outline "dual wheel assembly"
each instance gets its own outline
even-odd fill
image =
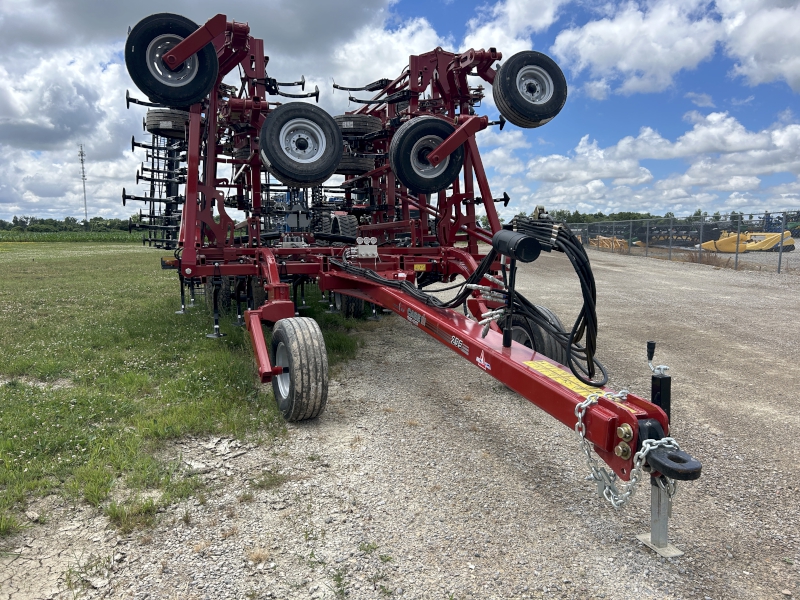
[[[168,69],[161,58],[199,28],[196,23],[180,15],[161,13],[148,16],[137,24],[128,35],[125,50],[126,66],[135,84],[153,102],[167,108],[151,111],[146,128],[152,133],[167,134],[167,137],[185,139],[185,124],[189,117],[188,107],[204,100],[218,83],[219,63],[213,43],[209,43],[174,69]],[[281,182],[292,187],[313,187],[326,181],[336,170],[342,158],[343,140],[339,127],[330,115],[318,107],[304,103],[290,103],[279,106],[267,114],[259,133],[260,155],[265,168]],[[165,128],[161,123],[170,123]]]

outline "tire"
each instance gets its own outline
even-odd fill
[[[340,162],[335,172],[336,174],[347,175],[361,175],[375,169],[375,157],[359,157],[346,153],[343,154]]]
[[[353,114],[349,115],[340,115],[333,117],[344,136],[360,136],[379,131],[384,128],[381,119],[372,115]]]
[[[450,186],[457,177],[463,165],[464,157],[463,145],[458,148],[436,167],[432,167],[424,157],[456,130],[454,126],[445,120],[430,116],[422,116],[411,119],[400,127],[393,136],[390,146],[389,153],[391,168],[400,182],[415,193],[436,193]]]
[[[274,366],[288,367],[288,372],[272,378],[274,395],[279,409],[286,420],[292,422],[316,418],[325,409],[328,393],[328,362],[324,339],[318,324],[312,318],[296,317],[279,320],[273,330],[271,344],[271,359]]]
[[[167,138],[185,140],[186,138],[186,124],[189,119],[189,112],[171,109],[151,109],[147,111],[145,122],[145,128],[149,133]]]
[[[524,128],[536,128],[552,120],[562,110],[567,98],[567,84],[562,71],[554,61],[544,54],[534,51],[523,51],[514,55],[502,65],[495,77],[492,87],[494,101],[503,117],[514,125]]]
[[[347,318],[359,319],[363,316],[365,308],[365,304],[363,299],[351,297],[351,296],[342,295],[341,307],[341,311],[344,317]]]
[[[566,351],[551,334],[523,315],[515,314],[512,319],[512,340],[525,346],[563,365],[568,361]],[[545,307],[537,306],[540,312],[559,330],[563,332],[564,328],[557,316]]]
[[[227,276],[223,276],[221,286],[218,297],[218,308],[221,316],[229,313],[233,304],[232,299],[231,282],[231,278]],[[213,316],[213,287],[210,276],[205,283],[205,300],[209,311]]]
[[[126,41],[125,52],[125,63],[130,76],[139,89],[153,102],[171,107],[180,108],[194,104],[206,98],[216,83],[219,67],[217,56],[213,44],[209,43],[189,59],[175,71],[171,71],[162,64],[159,57],[198,29],[198,25],[185,17],[168,13],[161,13],[148,16],[140,21],[131,31]]]
[[[267,170],[281,182],[291,187],[312,187],[326,181],[335,171],[341,160],[343,152],[343,141],[341,131],[331,116],[320,108],[310,104],[296,102],[282,105],[268,113],[261,128],[259,139],[261,161]]]
[[[354,238],[358,236],[358,220],[356,216],[352,215],[335,215],[332,220],[330,233]]]

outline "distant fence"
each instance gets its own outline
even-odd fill
[[[741,214],[681,217],[667,217],[625,221],[607,221],[588,223],[568,223],[569,227],[581,240],[584,246],[599,251],[636,255],[661,259],[703,263],[736,269],[800,272],[800,252],[793,254],[796,242],[800,246],[800,210],[757,214]]]

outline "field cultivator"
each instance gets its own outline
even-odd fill
[[[652,485],[651,530],[645,542],[665,556],[679,553],[667,540],[668,515],[677,480],[697,479],[702,467],[669,436],[670,379],[663,367],[653,367],[653,401],[606,388],[607,375],[595,356],[597,328],[594,279],[584,248],[567,226],[552,221],[544,209],[503,229],[494,204],[510,200],[492,195],[475,138],[480,130],[509,123],[526,129],[543,125],[559,114],[567,98],[567,84],[559,67],[544,54],[529,51],[516,54],[497,67],[503,55],[494,48],[452,53],[439,48],[409,58],[409,65],[399,76],[357,87],[333,86],[351,93],[358,110],[334,118],[310,102],[277,102],[283,98],[319,98],[319,90],[305,91],[305,79],[283,84],[268,76],[264,41],[251,36],[249,26],[218,14],[201,27],[178,15],[158,14],[145,18],[129,32],[125,53],[127,71],[148,100],[126,99],[149,108],[144,124],[152,139],[132,144],[147,157],[136,179],[150,188],[143,196],[123,193],[123,201],[143,201],[147,208],[130,225],[147,231],[145,242],[174,252],[161,266],[178,269],[182,313],[186,289],[204,288],[215,322],[209,337],[219,338],[222,309],[236,307],[237,323],[248,326],[261,382],[271,382],[278,406],[288,420],[312,419],[324,411],[328,390],[327,357],[318,323],[302,316],[305,284],[317,285],[331,308],[356,317],[371,307],[394,312],[576,431],[599,493],[618,508],[627,502],[646,472]],[[533,262],[544,250],[566,253],[581,283],[584,307],[569,331],[550,310],[534,304],[515,290],[516,262]],[[489,85],[502,117],[494,122],[475,113],[485,93],[475,78]],[[485,211],[490,229],[477,226],[476,211]],[[239,73],[239,86],[223,82],[233,72]],[[327,184],[335,173],[344,178],[337,186]],[[231,208],[245,215],[239,223],[231,215]],[[436,296],[423,291],[436,283]],[[455,295],[449,300],[439,299],[447,290]],[[263,328],[273,327],[269,344]]]

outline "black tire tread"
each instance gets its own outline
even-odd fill
[[[185,124],[189,119],[189,113],[185,111],[172,109],[148,109],[145,119],[145,128],[149,133],[167,138],[185,140],[186,138],[186,129]],[[169,126],[165,126],[168,122]]]
[[[291,400],[290,406],[283,413],[286,420],[292,422],[311,419],[319,416],[326,406],[328,390],[328,364],[323,335],[318,324],[312,319],[303,317],[278,320],[273,331],[273,356],[278,343],[282,341],[289,349],[291,374],[293,378],[290,390]],[[274,382],[273,388],[277,396],[277,382]]]
[[[355,114],[345,115],[336,115],[334,119],[344,135],[351,136],[361,136],[381,130],[383,126],[381,119],[371,115]]]
[[[332,220],[331,229],[331,233],[345,236],[354,237],[358,237],[358,218],[353,215],[335,215]]]
[[[373,170],[375,167],[375,157],[368,157],[354,156],[348,153],[344,153],[335,173],[337,174],[346,175],[361,175]]]

